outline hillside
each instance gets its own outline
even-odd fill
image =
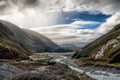
[[[76,53],[71,57],[74,58],[88,57],[91,58],[93,60],[106,61],[110,63],[113,63],[120,62],[120,24],[118,25],[116,25],[111,31],[97,39],[84,47],[78,51],[76,51]]]
[[[15,36],[5,25],[0,22],[0,59],[10,59],[17,58],[24,59],[28,58],[27,55],[30,54],[28,50],[19,42]]]
[[[45,52],[54,52],[55,51],[56,52],[60,47],[52,41],[46,37],[36,32],[29,30],[25,30],[24,28],[24,30],[29,37],[29,40],[33,41],[33,44],[34,48],[32,47],[30,48],[35,50],[35,52],[41,52],[43,50]],[[29,47],[32,45],[28,45]],[[26,47],[27,47],[27,46],[26,45]],[[40,51],[40,49],[41,49],[41,50]]]
[[[9,22],[1,20],[0,23],[0,58],[3,59],[11,59],[16,58],[25,59],[29,58],[26,56],[29,55],[34,52],[38,53],[41,52],[53,52],[59,50],[60,48],[59,46],[44,36],[40,34],[33,31],[29,30],[22,29],[15,25]]]
[[[56,44],[44,36],[36,32],[29,30],[22,29],[15,25],[6,21],[1,21],[1,23],[5,25],[9,30],[10,28],[10,30],[21,44],[25,46],[26,48],[32,52],[50,52],[57,51],[57,49],[61,48]]]

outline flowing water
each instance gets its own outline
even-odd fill
[[[95,67],[88,66],[84,67],[86,66],[82,67],[81,67],[77,65],[74,63],[73,62],[71,59],[65,56],[62,55],[65,54],[70,54],[68,53],[61,53],[63,54],[55,53],[45,53],[47,54],[54,57],[52,60],[53,61],[54,61],[64,64],[68,65],[70,68],[74,70],[79,72],[84,73],[97,80],[120,80],[120,69],[119,71],[114,69],[106,68],[107,69],[102,69],[102,67],[96,68],[98,67],[93,66]],[[111,70],[113,71],[110,71]]]

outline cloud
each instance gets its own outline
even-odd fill
[[[119,12],[115,14],[114,15],[107,19],[106,18],[106,22],[101,23],[92,21],[85,21],[81,20],[75,21],[70,24],[62,25],[51,26],[45,27],[32,28],[32,30],[39,32],[43,34],[48,37],[54,41],[59,44],[70,43],[77,44],[75,45],[83,46],[88,43],[94,40],[104,34],[111,30],[114,26],[120,23],[120,14]],[[85,27],[85,25],[91,25],[89,24],[93,25],[97,24],[101,24],[100,26],[94,29],[81,29]],[[82,44],[83,43],[85,44]]]
[[[19,26],[22,26],[24,28],[28,28],[28,29],[32,27],[36,27],[45,26],[52,25],[56,23],[57,23],[59,17],[57,13],[49,13],[49,16],[47,13],[39,12],[35,11],[31,9],[29,9],[24,12],[18,12],[17,10],[13,10],[13,13],[12,14],[0,15],[0,19],[5,20],[6,20],[15,24]]]
[[[48,12],[64,11],[90,11],[92,13],[96,13],[101,12],[105,14],[113,14],[119,11],[120,11],[119,7],[117,6],[120,6],[120,0],[51,0],[53,1],[49,0],[0,0],[0,4],[1,4],[0,6],[3,6],[5,8],[7,7],[16,8],[21,11],[22,10],[30,8],[32,8],[43,11]],[[7,8],[6,11],[8,10]]]
[[[97,31],[104,34],[113,28],[115,25],[120,24],[120,13],[119,12],[115,14],[106,20],[106,22],[105,22],[99,26],[96,30]]]
[[[100,22],[91,21],[87,21],[79,20],[77,21],[75,21],[71,24],[76,25],[91,25],[92,24],[93,25],[100,24]]]
[[[64,43],[68,43],[81,44],[82,46],[87,43],[92,41],[96,38],[107,32],[113,28],[116,24],[120,23],[120,7],[119,9],[120,4],[120,0],[0,0],[0,19],[6,20],[11,22],[21,27],[34,30],[35,31],[39,32],[45,35],[54,41],[60,44]],[[69,24],[60,24],[56,25],[56,23],[59,23],[62,16],[64,12],[76,12],[74,11],[79,12],[88,11],[89,13],[90,14],[95,15],[101,13],[107,15],[113,15],[105,21],[103,24],[98,22],[90,21],[78,20],[74,20],[76,21]],[[83,28],[87,25],[95,25],[97,24],[101,24],[98,28],[94,29],[81,29]],[[69,16],[65,19],[68,19],[69,21]],[[52,26],[53,25],[55,26]]]
[[[59,44],[69,43],[67,44],[71,43],[81,46],[83,46],[83,42],[85,44],[87,44],[89,42],[93,41],[94,39],[100,36],[101,35],[94,30],[90,29],[82,29],[82,28],[86,26],[83,25],[90,24],[94,24],[92,25],[97,24],[100,22],[86,21],[82,21],[78,20],[80,21],[76,21],[70,24],[59,25],[44,27],[31,28],[31,30],[33,30],[42,34],[46,36],[55,42]],[[77,22],[79,22],[79,27],[77,23],[76,25],[75,23]],[[81,28],[80,29],[79,29],[77,28]],[[81,42],[82,44],[80,44]]]

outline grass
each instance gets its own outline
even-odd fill
[[[120,68],[120,63],[115,63],[111,64],[106,61],[102,60],[104,61],[94,60],[89,59],[91,58],[82,58],[80,59],[74,59],[74,62],[80,66],[84,66],[82,65],[86,66],[86,65],[90,66],[88,65],[100,66],[103,67],[101,66],[106,67]]]
[[[21,63],[21,60],[5,59],[0,59],[0,63],[4,63],[12,65],[23,70],[29,71],[33,70],[37,70],[35,69],[38,68],[42,66],[52,65],[54,64],[50,64],[48,60],[41,60],[37,61],[25,60],[24,62],[22,61]]]
[[[47,59],[51,58],[49,55],[45,54],[34,54],[30,57],[38,59]]]

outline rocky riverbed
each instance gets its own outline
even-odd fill
[[[21,60],[23,61],[15,60],[0,60],[0,80],[45,80],[45,78],[49,80],[120,80],[120,69],[118,68],[102,66],[92,65],[78,65],[73,62],[68,56],[70,54],[64,54],[66,55],[53,53],[48,53],[46,54],[50,56],[46,56],[49,58],[44,58],[42,53],[42,57],[41,59],[37,57],[36,59],[35,57],[29,60]]]
[[[61,56],[57,55],[56,58],[54,57],[56,62],[59,62],[63,64],[67,64],[71,69],[76,71],[79,72],[84,73],[97,80],[120,80],[120,68],[117,68],[105,66],[90,65],[78,65],[73,62],[74,61],[69,58],[64,56]]]
[[[81,73],[71,69],[67,64],[63,64],[59,62],[58,63],[55,55],[54,58],[50,59],[42,59],[44,58],[37,60],[35,58],[35,61],[33,60],[20,61],[16,60],[18,61],[10,60],[2,60],[0,64],[0,80],[95,80],[83,73]]]

